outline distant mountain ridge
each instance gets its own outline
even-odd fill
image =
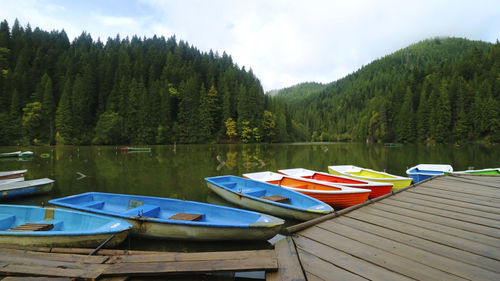
[[[499,112],[500,88],[500,50],[499,43],[493,44],[459,38],[433,38],[416,43],[382,58],[376,60],[348,76],[328,84],[324,88],[306,87],[302,84],[278,91],[277,98],[287,104],[292,120],[305,131],[301,134],[311,136],[311,140],[362,140],[384,142],[457,142],[471,140],[500,141],[499,124]]]

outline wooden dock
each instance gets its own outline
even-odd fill
[[[287,228],[290,235],[276,243],[274,250],[237,251],[193,253],[176,253],[112,250],[103,249],[90,256],[91,249],[37,248],[22,248],[0,247],[0,281],[39,280],[52,281],[75,280],[101,280],[114,281],[151,279],[146,280],[233,280],[232,276],[212,275],[230,272],[255,271],[266,271],[266,280],[433,280],[500,280],[500,176],[453,175],[438,177],[320,218]]]
[[[292,235],[276,244],[276,252],[278,259],[279,271],[267,274],[267,280],[500,280],[500,176],[488,176],[458,175],[437,177],[369,202],[346,209],[334,214],[288,228]]]
[[[88,255],[93,249],[38,248],[8,248],[2,247],[0,251],[0,278],[8,276],[1,281],[28,280],[106,280],[111,281],[134,280],[141,277],[169,278],[168,280],[220,280],[220,276],[213,278],[204,274],[211,273],[255,271],[276,271],[278,267],[276,258],[273,250],[235,251],[219,252],[179,253],[142,251],[100,250],[93,256]]]

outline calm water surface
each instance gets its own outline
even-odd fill
[[[291,144],[224,145],[183,145],[151,146],[151,152],[121,153],[120,147],[110,146],[68,146],[46,147],[0,147],[0,152],[8,152],[22,150],[30,150],[36,153],[34,157],[25,161],[6,159],[0,160],[0,171],[28,169],[25,179],[47,177],[56,180],[53,193],[45,195],[19,199],[7,203],[41,205],[51,199],[84,192],[93,191],[167,197],[232,206],[206,188],[204,177],[233,174],[239,176],[243,173],[301,167],[326,172],[328,165],[351,164],[404,176],[407,168],[420,163],[436,163],[451,164],[455,170],[463,170],[472,167],[477,168],[500,167],[500,157],[499,146],[466,145],[462,146],[440,145],[429,147],[418,145],[407,145],[400,147],[385,147],[381,145],[368,145],[360,143],[295,143]],[[263,248],[270,246],[267,242],[212,242],[208,243],[196,242],[176,242],[132,238],[122,248],[174,251],[192,251]],[[47,158],[39,157],[44,153],[48,154]],[[221,164],[217,158],[222,159],[226,164]],[[78,173],[86,175],[83,179]]]

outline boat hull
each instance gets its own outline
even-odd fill
[[[368,197],[368,193],[360,193],[347,195],[345,194],[323,193],[318,193],[297,189],[292,189],[295,191],[301,192],[301,193],[312,197],[331,205],[335,208],[339,208],[340,209],[349,207],[355,205],[360,204],[366,201]],[[287,188],[286,185],[282,187]]]
[[[0,244],[5,244],[23,246],[50,247],[72,247],[95,248],[100,245],[113,234],[96,234],[94,235],[89,235],[81,236],[69,235],[47,236],[24,236],[20,235],[14,236],[6,236],[0,235]],[[115,247],[124,241],[128,234],[129,230],[125,230],[118,233],[115,233],[113,238],[104,246],[108,247]]]
[[[36,195],[51,192],[53,185],[54,181],[49,179],[41,179],[37,180],[27,181],[12,182],[0,185],[0,200],[4,200],[14,198]]]
[[[207,186],[214,192],[226,200],[236,205],[253,210],[277,216],[279,217],[288,218],[305,221],[309,220],[325,215],[325,213],[313,213],[306,210],[297,210],[283,207],[267,203],[247,196],[243,196],[240,194],[232,192],[213,184],[207,181]]]
[[[412,184],[412,179],[410,178],[398,177],[400,176],[386,177],[383,173],[379,173],[375,171],[370,171],[365,174],[367,175],[356,175],[348,173],[341,173],[329,167],[328,170],[330,174],[337,175],[346,176],[357,179],[377,182],[393,184],[392,191],[394,191],[408,186]]]
[[[271,238],[274,236],[281,230],[282,224],[278,224],[273,227],[252,227],[246,228],[224,227],[208,227],[189,225],[178,225],[152,222],[145,218],[140,220],[134,219],[123,219],[133,225],[131,233],[136,236],[147,238],[161,239],[186,240],[206,241],[229,240],[266,240]]]

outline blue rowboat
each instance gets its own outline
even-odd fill
[[[267,183],[230,175],[225,176],[211,177],[205,178],[209,188],[223,198],[232,203],[246,208],[286,218],[290,218],[298,220],[309,220],[333,212],[333,208],[327,204],[318,200],[303,194]]]
[[[0,244],[6,244],[26,246],[69,247],[97,247],[113,235],[113,238],[105,245],[111,247],[119,244],[127,237],[129,229],[133,226],[122,220],[92,214],[69,210],[18,205],[0,205]]]
[[[449,165],[437,164],[420,164],[413,167],[409,168],[406,172],[409,177],[412,178],[413,182],[416,183],[427,179],[435,176],[442,175],[445,173],[449,173],[453,172],[453,168]]]
[[[14,182],[2,184],[0,186],[0,200],[8,199],[16,197],[22,197],[50,192],[53,186],[54,180],[46,178],[40,179]]]
[[[132,233],[139,236],[154,238],[200,240],[248,240],[267,239],[272,237],[278,233],[284,223],[283,220],[270,216],[250,211],[204,203],[156,197],[128,195],[107,193],[90,192],[72,196],[50,200],[49,204],[121,218],[129,222],[133,225]]]

